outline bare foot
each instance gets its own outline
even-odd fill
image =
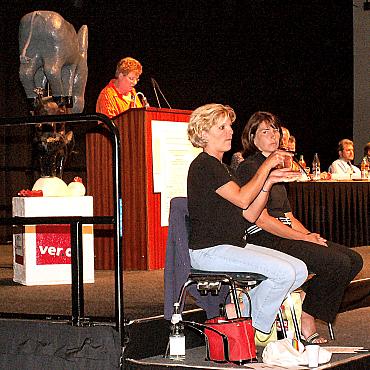
[[[303,311],[302,310],[301,323],[301,331],[303,336],[305,340],[313,344],[318,344],[327,343],[328,340],[324,337],[320,336],[317,332],[315,321],[315,318],[307,313]]]

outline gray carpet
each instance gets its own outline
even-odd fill
[[[24,286],[13,282],[12,257],[11,245],[0,246],[0,312],[23,313],[32,313],[56,315],[71,315],[71,290],[70,285],[36,286]],[[153,271],[130,271],[124,273],[124,308],[125,316],[131,319],[135,319],[163,315],[163,269]],[[97,270],[95,274],[95,284],[84,284],[85,296],[85,316],[113,317],[114,311],[114,276],[113,271]],[[334,327],[338,343],[345,345],[353,345],[356,338],[356,345],[370,346],[370,307],[366,307],[339,314]],[[356,249],[364,256],[365,266],[356,279],[370,278],[370,247],[361,247]],[[319,331],[326,335],[328,329],[324,323],[318,323]],[[190,301],[188,308],[192,306]]]
[[[24,286],[13,282],[12,255],[12,246],[3,244],[0,248],[0,312],[32,313],[70,315],[71,295],[70,285],[30,286]],[[154,270],[152,271],[132,271],[124,272],[124,304],[125,314],[133,319],[155,316],[163,314],[163,270]],[[84,284],[85,298],[85,315],[92,316],[112,317],[114,313],[114,272],[110,270],[96,270],[95,275],[95,284]],[[370,247],[360,247],[356,249],[362,254],[366,265],[355,279],[370,278]]]

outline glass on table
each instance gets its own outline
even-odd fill
[[[294,163],[293,158],[289,156],[284,157],[283,168],[291,168],[289,169],[294,170],[294,165],[293,165]]]

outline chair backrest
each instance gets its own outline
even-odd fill
[[[170,206],[169,219],[168,234],[166,246],[166,254],[164,276],[164,318],[170,320],[173,312],[173,305],[177,300],[183,284],[185,283],[190,272],[190,259],[188,251],[188,236],[185,219],[188,214],[187,203],[187,198],[183,197],[178,197],[171,199]]]
[[[176,197],[171,199],[170,205],[169,220],[169,228],[168,233],[172,234],[176,237],[175,241],[176,253],[177,256],[184,265],[190,270],[190,262],[188,242],[189,233],[189,216],[187,198],[185,197]],[[168,244],[169,239],[167,239]]]

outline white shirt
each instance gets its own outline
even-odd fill
[[[342,158],[336,160],[330,165],[329,170],[330,173],[342,175],[361,174],[361,170],[350,162],[350,161],[345,160]]]

